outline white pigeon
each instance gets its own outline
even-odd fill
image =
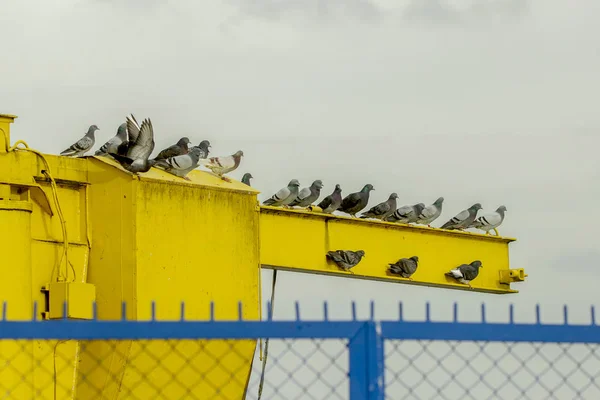
[[[282,206],[286,207],[290,204],[297,198],[298,194],[298,189],[300,185],[297,179],[292,179],[288,184],[288,186],[281,189],[270,198],[263,202],[264,205],[273,206]]]
[[[500,206],[496,211],[492,213],[486,214],[477,218],[468,228],[474,228],[482,230],[486,232],[486,234],[490,234],[489,230],[494,230],[497,237],[498,235],[497,228],[502,224],[505,216],[506,208],[505,206]]]
[[[424,208],[421,212],[416,221],[417,224],[421,224],[430,226],[431,223],[435,220],[441,215],[444,198],[440,196],[434,203]]]
[[[233,171],[239,167],[241,161],[241,157],[243,157],[243,151],[240,150],[232,155],[228,156],[216,157],[212,157],[205,159],[200,159],[200,164],[203,165],[217,175],[223,180],[230,182],[232,181],[228,178],[223,176],[225,174]]]
[[[108,153],[117,153],[118,148],[121,144],[127,140],[127,123],[122,123],[119,127],[116,135],[110,139],[95,152],[95,156],[101,156],[108,155]]]
[[[153,165],[156,167],[162,167],[165,171],[188,180],[190,180],[186,175],[191,171],[197,167],[202,151],[200,147],[193,146],[189,152],[190,153],[159,160]]]
[[[95,131],[100,129],[95,125],[91,125],[89,128],[87,133],[79,140],[61,153],[59,155],[78,157],[82,156],[94,146],[95,142]]]

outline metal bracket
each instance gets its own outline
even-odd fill
[[[528,276],[525,272],[523,268],[519,268],[521,269],[517,269],[503,270],[499,271],[500,277],[500,283],[507,284],[514,282],[521,282],[526,280],[524,279]]]

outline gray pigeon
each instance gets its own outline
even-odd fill
[[[155,160],[149,160],[148,158],[152,152],[155,146],[153,129],[152,124],[149,118],[145,119],[140,126],[134,116],[131,113],[127,118],[127,126],[128,138],[126,151],[125,155],[122,155],[124,145],[119,146],[117,153],[109,153],[127,170],[133,173],[146,172],[155,164]]]
[[[338,267],[348,272],[353,272],[349,270],[356,266],[361,260],[365,256],[365,252],[362,250],[355,251],[345,250],[338,250],[334,251],[329,251],[326,256],[329,259],[335,262]]]
[[[396,275],[399,275],[405,278],[412,280],[411,276],[415,273],[418,267],[418,262],[419,260],[417,256],[414,256],[410,258],[403,258],[399,259],[396,263],[389,264],[389,272]]]
[[[444,198],[440,196],[434,203],[424,208],[419,215],[415,222],[418,224],[429,225],[441,215]]]
[[[323,184],[321,180],[315,180],[310,187],[304,188],[299,192],[297,197],[289,206],[307,207],[311,205],[315,201],[319,198],[320,194]]]
[[[199,147],[193,147],[189,152],[189,153],[176,156],[161,160],[156,161],[155,167],[162,167],[165,171],[188,180],[190,180],[187,176],[188,173],[197,167],[201,150]]]
[[[412,223],[416,222],[420,214],[425,207],[424,203],[419,203],[411,206],[409,205],[401,207],[396,210],[389,216],[385,220],[389,222]]]
[[[100,147],[100,149],[95,152],[95,156],[102,156],[107,155],[112,152],[117,152],[120,145],[127,140],[127,124],[123,123],[118,127],[117,134]]]
[[[189,151],[188,145],[191,141],[186,137],[182,137],[178,142],[161,151],[154,159],[154,161],[165,160],[174,157],[187,154]]]
[[[193,146],[200,148],[201,152],[200,155],[200,159],[207,159],[210,151],[209,149],[211,146],[210,142],[208,140],[204,140],[197,146]]]
[[[95,142],[95,131],[100,129],[95,125],[91,125],[89,128],[87,133],[81,139],[59,154],[66,156],[78,157],[82,156],[94,146]]]
[[[462,230],[468,228],[471,224],[475,220],[477,213],[482,207],[480,203],[476,203],[467,209],[462,211],[440,227],[443,229],[453,230],[454,229]]]
[[[463,264],[456,268],[444,274],[455,279],[459,282],[467,285],[472,288],[470,281],[474,280],[478,276],[479,272],[479,268],[482,268],[482,264],[480,260],[476,260],[469,264]]]
[[[397,200],[398,196],[396,193],[392,193],[389,197],[388,200],[373,207],[368,211],[360,216],[360,218],[374,218],[384,220],[388,217],[393,214],[396,209],[397,205]]]
[[[204,159],[200,158],[200,164],[205,166],[208,170],[209,169],[221,179],[227,182],[232,182],[228,177],[222,176],[225,174],[233,171],[238,168],[241,162],[241,159],[244,155],[243,151],[239,150],[233,154],[228,156],[224,156],[212,157]]]
[[[328,214],[332,213],[338,209],[342,203],[341,188],[339,184],[336,184],[335,188],[332,194],[324,198],[317,206],[322,209],[324,213],[328,213]]]
[[[478,217],[469,227],[479,229],[485,231],[488,235],[490,230],[494,230],[494,231],[498,237],[498,232],[496,228],[500,226],[504,219],[506,210],[506,206],[500,206],[495,212]]]
[[[250,181],[250,179],[253,179],[253,176],[249,173],[245,173],[242,178],[241,181],[243,183],[248,186],[251,186]]]
[[[286,207],[295,200],[298,194],[299,183],[297,179],[293,179],[289,182],[287,187],[281,189],[270,198],[263,202],[264,205],[273,206],[284,206]]]
[[[341,211],[351,215],[351,216],[356,217],[356,214],[364,209],[368,205],[370,191],[375,190],[371,184],[366,184],[360,192],[353,193],[345,197],[342,201],[338,211]]]

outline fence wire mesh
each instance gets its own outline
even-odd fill
[[[386,340],[385,345],[385,398],[390,400],[407,399],[537,399],[600,399],[600,346],[596,344],[533,343],[493,342],[421,341]]]
[[[125,399],[138,400],[161,399],[257,399],[262,363],[259,358],[259,347],[256,340],[109,340],[87,341],[27,340],[0,340],[0,399]],[[347,340],[332,340],[302,339],[298,340],[270,340],[261,399],[347,399],[349,395]]]

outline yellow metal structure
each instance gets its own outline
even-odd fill
[[[215,302],[215,319],[238,319],[238,301],[244,303],[243,319],[260,319],[260,267],[461,289],[466,286],[451,281],[443,273],[458,265],[478,259],[485,265],[473,285],[475,292],[513,293],[509,283],[525,279],[525,271],[509,269],[508,245],[513,239],[345,218],[305,211],[293,211],[257,206],[257,190],[235,181],[228,184],[208,172],[193,171],[189,182],[154,168],[138,177],[124,170],[117,162],[105,157],[71,158],[40,154],[23,144],[11,145],[9,128],[15,117],[0,114],[0,251],[2,255],[0,290],[0,301],[9,303],[7,320],[31,320],[34,301],[41,305],[37,317],[63,318],[63,303],[67,301],[67,318],[91,319],[94,300],[99,320],[121,319],[123,302],[127,303],[126,316],[133,321],[151,319],[151,302],[155,300],[157,320],[179,319],[182,301],[186,303],[186,320],[208,320],[211,300]],[[57,399],[98,399],[155,398],[157,386],[162,389],[162,398],[177,399],[187,398],[180,386],[168,384],[176,372],[183,379],[196,379],[199,372],[207,383],[193,389],[194,398],[215,398],[214,387],[219,387],[223,398],[241,398],[249,375],[256,344],[252,341],[236,341],[234,352],[229,342],[214,340],[209,342],[123,341],[117,343],[68,341],[52,343],[50,351],[38,341],[0,342],[0,363],[11,362],[11,368],[0,369],[0,383],[18,387],[11,395],[16,398]],[[350,275],[325,260],[327,250],[366,250],[366,256]],[[386,275],[388,263],[418,254],[421,263],[413,281]],[[162,354],[160,370],[145,354]],[[178,354],[196,354],[183,364]],[[222,368],[212,368],[217,355]],[[235,380],[226,371],[237,371]],[[49,385],[48,371],[54,371]],[[27,385],[15,385],[26,379]]]
[[[433,228],[351,218],[306,211],[267,207],[261,207],[260,235],[261,241],[261,263],[264,268],[268,268],[384,281],[492,293],[513,293],[518,292],[510,288],[510,282],[503,278],[510,271],[508,246],[514,239],[466,232],[450,231]],[[349,272],[341,270],[324,256],[330,250],[364,250],[366,256]],[[479,259],[483,265],[477,278],[471,282],[472,289],[444,275],[450,269]],[[389,264],[415,255],[419,257],[419,268],[410,280],[387,273]],[[281,240],[282,232],[285,232],[285,240]]]
[[[189,182],[155,169],[140,177],[130,174],[113,161],[103,158],[68,158],[11,149],[9,125],[15,117],[2,115],[0,121],[0,244],[3,278],[0,282],[0,301],[9,303],[7,319],[31,319],[34,300],[40,305],[40,316],[62,318],[62,303],[68,300],[68,318],[92,318],[92,301],[97,301],[97,317],[104,320],[121,318],[122,302],[127,302],[127,319],[146,320],[151,318],[151,301],[157,301],[156,320],[179,319],[182,301],[186,303],[186,320],[209,319],[210,301],[215,301],[215,319],[238,319],[238,301],[244,303],[243,318],[250,320],[259,318],[259,257],[257,191],[238,182],[227,183],[206,172],[194,171]],[[214,357],[231,351],[231,344],[214,340],[209,342],[179,341],[175,346],[162,340],[143,343],[146,354],[165,354],[160,371],[140,353],[140,342],[122,341],[118,343],[66,341],[49,346],[36,341],[0,342],[0,363],[9,362],[13,368],[0,368],[0,379],[5,387],[16,387],[12,398],[61,399],[116,399],[156,397],[156,385],[161,386],[163,398],[181,399],[186,396],[180,387],[167,385],[176,371],[182,378],[205,372],[206,384],[194,388],[195,398],[214,398],[214,383],[227,398],[241,398],[249,374],[256,343],[252,341],[237,341],[234,356],[219,358],[223,369],[213,369]],[[198,355],[184,365],[174,356],[178,353]],[[234,382],[226,370],[239,371]],[[56,382],[48,378],[49,371],[55,371]],[[24,377],[29,381],[27,385],[17,385]],[[150,384],[140,384],[142,374]]]

